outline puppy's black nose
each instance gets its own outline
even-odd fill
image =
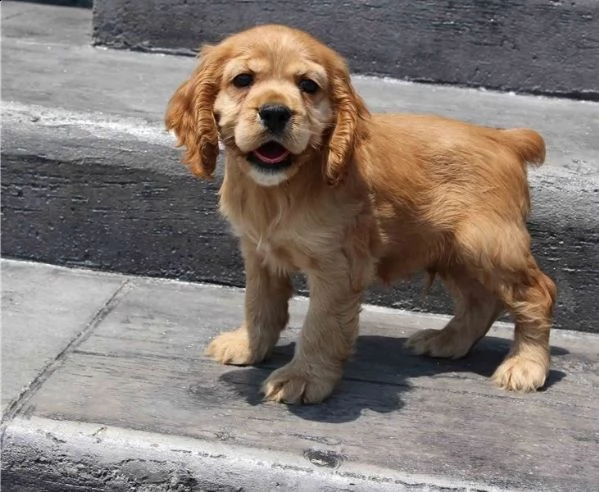
[[[283,105],[275,104],[265,104],[259,108],[259,115],[263,123],[267,129],[274,133],[280,133],[285,127],[292,115],[290,109]]]

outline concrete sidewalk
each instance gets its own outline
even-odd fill
[[[341,387],[326,403],[316,406],[288,406],[262,402],[258,392],[261,380],[288,360],[308,302],[298,297],[292,304],[292,320],[272,358],[260,366],[243,368],[218,365],[202,356],[202,348],[217,332],[235,327],[241,321],[243,292],[238,289],[70,269],[36,263],[2,260],[2,491],[129,490],[156,491],[313,491],[490,490],[591,491],[599,484],[599,335],[555,330],[552,336],[553,365],[546,391],[525,395],[502,392],[486,379],[508,350],[511,327],[499,323],[465,360],[457,361],[432,360],[415,356],[402,349],[405,338],[418,329],[443,326],[445,318],[371,306],[364,309],[356,355],[348,365]]]
[[[180,152],[173,148],[173,138],[162,130],[162,117],[170,95],[195,66],[194,58],[106,50],[90,47],[91,11],[5,1],[2,6],[2,131],[2,255],[10,257],[160,277],[243,286],[243,268],[235,239],[216,211],[216,197],[221,175],[212,183],[198,182],[179,161]],[[599,311],[599,172],[599,104],[407,83],[356,75],[354,83],[373,111],[406,111],[442,114],[487,125],[536,127],[548,143],[548,160],[543,168],[529,170],[534,211],[530,221],[534,251],[544,270],[557,281],[559,293],[555,325],[568,329],[598,332]],[[441,288],[435,288],[429,297],[422,298],[422,285],[417,282],[368,291],[368,302],[413,310],[450,314],[453,305]]]

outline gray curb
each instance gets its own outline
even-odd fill
[[[305,450],[304,456],[288,455],[261,449],[248,449],[225,444],[221,445],[178,436],[170,436],[97,424],[54,420],[32,417],[28,419],[17,418],[4,429],[2,485],[4,490],[23,490],[22,487],[36,487],[47,492],[62,492],[66,490],[157,491],[232,491],[262,492],[274,490],[291,491],[352,491],[367,490],[375,492],[426,491],[499,491],[496,487],[416,475],[411,476],[380,468],[365,469],[364,465],[356,466],[344,460],[342,455],[320,450],[317,445]]]
[[[220,177],[212,183],[198,182],[178,162],[179,152],[172,147],[173,140],[158,127],[151,127],[139,120],[115,117],[99,122],[102,116],[68,112],[54,109],[8,103],[5,107],[2,157],[3,255],[72,266],[81,266],[129,273],[238,286],[244,286],[243,268],[236,241],[217,212],[217,193]],[[533,236],[533,250],[544,270],[557,281],[559,290],[556,327],[597,332],[598,307],[594,299],[599,298],[599,229],[596,211],[599,206],[599,187],[594,175],[562,167],[546,166],[530,173],[533,201],[533,214],[529,225]],[[417,279],[410,283],[401,283],[390,289],[374,287],[367,294],[366,302],[411,310],[450,313],[452,302],[438,284],[425,298],[422,283]],[[298,279],[297,288],[304,292],[305,285]]]

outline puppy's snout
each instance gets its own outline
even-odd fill
[[[278,104],[265,104],[259,108],[258,113],[263,123],[267,129],[274,133],[281,133],[292,116],[291,110],[286,106]]]

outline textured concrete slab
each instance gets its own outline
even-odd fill
[[[71,343],[86,332],[92,324],[96,322],[103,308],[124,282],[123,277],[82,271],[69,271],[43,266],[33,266],[28,263],[3,260],[1,266],[2,300],[1,320],[2,330],[2,391],[1,400],[3,413],[18,401],[20,396],[39,383],[39,379],[46,369],[58,360]]]
[[[238,326],[242,316],[243,293],[240,289],[125,276],[127,285],[86,336],[70,346],[58,367],[44,378],[44,383],[21,400],[15,419],[6,423],[3,436],[3,486],[6,490],[42,484],[45,490],[197,490],[504,490],[591,491],[599,480],[599,428],[597,424],[599,376],[599,336],[555,330],[552,337],[553,365],[546,391],[525,395],[508,393],[494,387],[487,378],[508,350],[511,326],[499,323],[467,358],[456,362],[415,357],[403,348],[403,341],[418,329],[441,327],[447,318],[370,306],[364,308],[356,353],[348,365],[341,386],[326,403],[316,406],[289,406],[261,402],[259,384],[274,369],[289,361],[308,302],[303,297],[293,300],[291,321],[272,357],[259,366],[243,368],[217,365],[203,355],[203,347],[218,332]],[[36,281],[38,268],[49,269],[77,282],[81,272],[27,263],[23,268],[22,279]]]
[[[164,107],[173,90],[191,71],[196,61],[190,58],[95,49],[89,46],[90,13],[80,9],[54,8],[6,1],[3,7],[3,44],[2,249],[3,255],[71,265],[81,265],[130,273],[243,286],[243,270],[236,243],[216,211],[216,194],[221,176],[213,183],[197,182],[179,162],[179,152],[172,147],[173,139],[161,130]],[[533,126],[546,137],[549,155],[545,167],[530,172],[534,212],[530,222],[535,252],[545,270],[559,283],[557,327],[599,332],[599,307],[595,301],[599,296],[599,143],[595,136],[599,123],[599,104],[415,84],[357,76],[354,83],[374,111],[432,112],[494,126]],[[368,301],[401,308],[446,313],[452,312],[451,302],[439,287],[424,299],[420,282],[397,285],[393,290],[371,288]]]
[[[465,0],[458,2],[440,2],[436,0],[422,0],[415,2],[346,0],[342,3],[311,0],[271,0],[267,6],[262,1],[252,0],[232,3],[220,0],[154,0],[152,10],[138,0],[95,0],[94,38],[97,43],[120,48],[192,52],[203,42],[215,42],[229,34],[257,24],[281,23],[307,30],[333,46],[347,57],[353,70],[360,73],[381,74],[416,80],[489,87],[500,89],[599,98],[596,73],[599,69],[599,48],[596,37],[599,26],[599,4],[593,0],[580,0],[568,2],[512,0],[499,2],[495,1]]]

